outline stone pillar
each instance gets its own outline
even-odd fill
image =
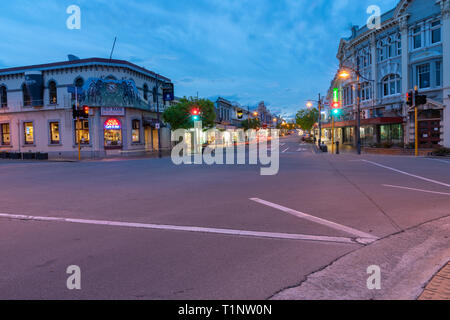
[[[377,105],[378,95],[378,76],[377,71],[378,73],[377,67],[378,65],[377,60],[377,56],[376,39],[375,34],[372,34],[370,40],[372,65],[371,68],[371,79],[375,81],[372,84],[373,87],[372,98],[374,101],[374,105],[376,106]]]
[[[406,15],[399,18],[399,25],[400,29],[402,50],[401,69],[402,75],[402,94],[404,98],[404,102],[406,100],[406,93],[408,92],[410,83],[409,66],[409,52],[408,29],[408,17],[410,16]],[[407,144],[413,142],[411,135],[412,129],[415,123],[411,123],[409,119],[408,107],[405,102],[403,106],[403,116],[407,118],[406,123],[404,127],[404,143]]]
[[[444,111],[443,120],[443,124],[444,140],[442,143],[445,147],[450,148],[450,39],[450,0],[440,0],[439,2],[441,6],[442,16],[442,26],[441,33],[442,31],[443,49],[443,101],[445,106]]]

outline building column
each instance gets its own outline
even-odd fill
[[[400,31],[401,35],[402,55],[401,63],[402,77],[402,90],[401,90],[403,97],[406,97],[406,93],[408,92],[410,83],[409,64],[409,51],[408,28],[408,21],[409,15],[404,16],[400,17],[399,22]],[[414,124],[409,121],[408,107],[405,102],[403,105],[403,116],[406,116],[407,119],[404,127],[405,129],[404,134],[404,143],[407,144],[411,142],[411,137],[412,127]]]
[[[439,2],[441,6],[442,16],[442,30],[441,28],[443,42],[442,47],[443,45],[443,102],[445,106],[444,111],[443,120],[443,124],[444,138],[443,145],[448,148],[450,148],[450,71],[450,27],[450,0],[440,0]]]

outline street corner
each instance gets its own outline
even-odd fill
[[[417,299],[426,300],[440,300],[449,298],[449,278],[450,267],[448,263],[450,256],[450,217],[446,217],[404,231],[384,238],[366,246],[358,249],[334,261],[326,267],[307,276],[305,280],[298,286],[281,291],[275,294],[271,299],[278,300],[413,300]]]

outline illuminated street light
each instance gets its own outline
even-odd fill
[[[339,73],[339,77],[343,79],[346,79],[350,77],[350,74],[345,70],[344,70]]]
[[[307,102],[306,106],[308,107],[306,108],[312,108],[313,107],[313,103],[311,102]]]

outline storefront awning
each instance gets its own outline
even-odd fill
[[[361,126],[372,125],[381,125],[396,124],[400,124],[404,123],[404,121],[403,117],[378,117],[380,118],[361,119]],[[337,128],[348,127],[356,127],[356,120],[350,120],[346,121],[343,121],[335,122],[335,127]],[[327,124],[322,124],[322,128],[331,128],[333,124],[329,123],[325,123]]]

